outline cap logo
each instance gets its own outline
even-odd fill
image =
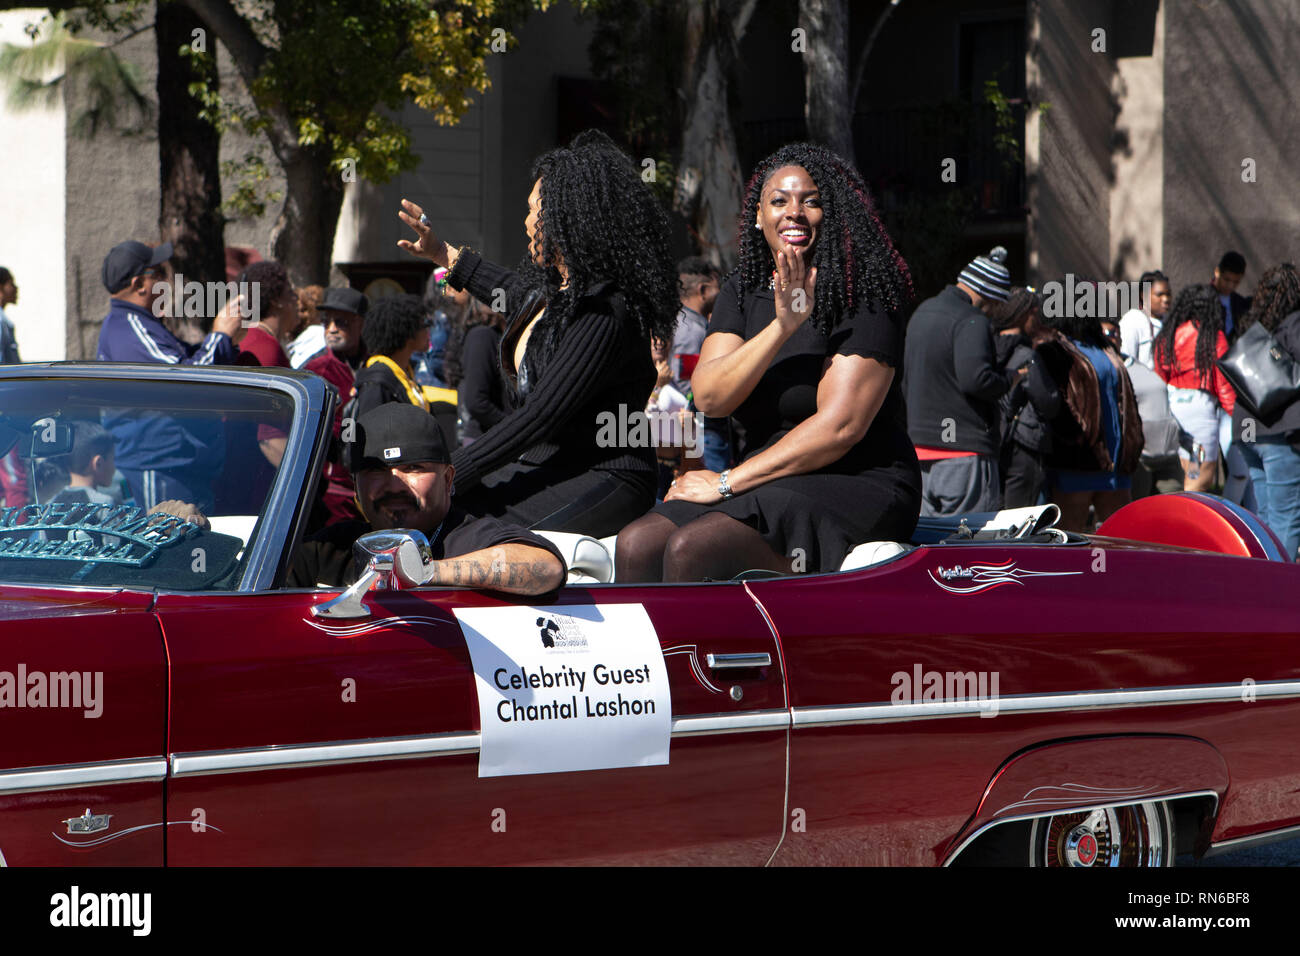
[[[384,449],[383,454],[385,460],[391,460],[400,457],[401,453],[400,447],[392,447]]]

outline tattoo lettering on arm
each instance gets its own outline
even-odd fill
[[[508,560],[500,549],[489,549],[475,554],[434,562],[433,574],[428,583],[498,590],[523,594],[540,594],[556,587],[558,571],[553,560]]]

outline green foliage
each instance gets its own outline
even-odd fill
[[[995,78],[984,81],[984,102],[994,110],[994,146],[1001,155],[1003,166],[1009,168],[1023,163],[1023,149],[1016,132],[1020,123],[1012,108],[1013,104],[1002,92],[998,80]],[[1040,102],[1035,106],[1040,115],[1045,115],[1052,105],[1048,102]],[[1024,102],[1017,99],[1016,103]]]
[[[248,152],[242,160],[222,162],[221,173],[223,181],[235,183],[234,189],[228,190],[221,210],[232,218],[257,218],[263,216],[269,203],[279,202],[285,197],[282,191],[268,189],[267,185],[272,177],[272,172],[261,152]]]
[[[1020,143],[1016,133],[1019,122],[1008,99],[1002,92],[997,78],[991,78],[984,82],[984,101],[994,110],[994,128],[993,143],[996,150],[1001,155],[1002,165],[1009,168],[1023,161]]]
[[[647,184],[652,192],[666,208],[671,208],[676,179],[676,167],[671,160],[655,158],[655,178]]]
[[[14,110],[51,109],[60,105],[66,93],[71,102],[85,102],[86,106],[77,113],[70,126],[73,136],[92,137],[103,128],[116,126],[120,114],[137,114],[140,125],[147,123],[154,113],[139,68],[117,56],[109,45],[77,37],[64,14],[55,12],[27,31],[33,42],[29,46],[6,44],[0,50],[0,75],[9,85],[8,104]]]
[[[508,31],[532,9],[546,10],[552,0],[370,0],[359,10],[353,0],[250,0],[240,10],[268,52],[251,90],[251,109],[222,97],[210,84],[197,84],[191,89],[203,104],[203,115],[222,129],[238,126],[253,134],[267,129],[277,111],[287,113],[300,146],[326,145],[332,168],[342,172],[349,159],[360,177],[379,183],[417,165],[409,131],[391,116],[409,99],[443,125],[455,124],[469,108],[474,94],[488,89],[487,58],[494,55],[493,41],[509,50],[516,42]]]

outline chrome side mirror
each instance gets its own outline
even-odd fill
[[[366,567],[357,581],[336,598],[312,607],[313,616],[334,619],[365,618],[372,614],[362,600],[370,590],[400,590],[415,587],[429,579],[433,558],[427,537],[421,531],[410,529],[371,532],[362,536],[354,543],[354,557],[358,566]]]

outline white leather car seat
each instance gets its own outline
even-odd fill
[[[840,571],[854,570],[868,567],[885,562],[912,549],[910,545],[892,541],[876,541],[858,545],[847,554],[840,567]]]
[[[534,531],[540,536],[545,538],[558,548],[568,567],[567,584],[608,583],[614,578],[614,566],[612,552],[600,540],[583,534],[553,531]]]

